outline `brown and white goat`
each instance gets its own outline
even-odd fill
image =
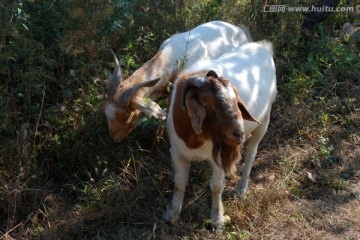
[[[159,50],[154,57],[133,73],[127,80],[123,80],[120,66],[115,54],[113,54],[115,63],[114,72],[111,78],[107,93],[105,105],[105,112],[108,122],[109,132],[114,141],[120,142],[126,138],[127,136],[136,125],[136,121],[139,117],[141,113],[157,118],[165,118],[165,113],[158,104],[153,101],[167,93],[168,82],[177,72],[178,66],[178,62],[182,62],[182,65],[185,69],[199,61],[218,58],[225,53],[229,52],[246,43],[252,40],[248,30],[242,26],[238,27],[228,23],[219,21],[213,21],[201,25],[189,31],[175,35],[163,42]]]
[[[211,221],[220,229],[224,223],[224,214],[221,197],[224,186],[225,173],[233,175],[236,169],[236,165],[241,157],[241,149],[244,142],[248,138],[245,156],[245,164],[242,177],[237,189],[237,195],[244,196],[248,187],[250,171],[257,152],[257,148],[268,127],[271,107],[276,95],[276,84],[275,67],[272,56],[272,48],[269,42],[245,44],[234,51],[214,60],[202,61],[178,76],[175,83],[167,121],[167,129],[171,144],[171,152],[173,165],[175,172],[174,180],[175,184],[175,190],[173,198],[166,212],[163,217],[165,221],[173,223],[179,218],[191,161],[210,160],[213,171],[210,186],[212,193]]]

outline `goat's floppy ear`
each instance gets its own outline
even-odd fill
[[[250,121],[256,122],[260,124],[260,123],[257,119],[253,117],[246,107],[243,102],[240,98],[239,96],[238,98],[238,106],[241,112],[243,119]]]
[[[146,98],[140,97],[136,97],[132,99],[131,103],[132,107],[139,110],[143,113],[148,116],[151,116],[160,119],[166,119],[166,115],[165,111],[161,109],[161,108],[158,104],[151,100]]]
[[[197,89],[195,88],[190,88],[185,94],[185,100],[188,116],[189,116],[191,120],[191,124],[195,134],[199,135],[202,134],[202,125],[204,120],[206,116],[206,110],[204,106],[199,102],[198,98]]]
[[[185,110],[186,107],[188,115],[190,118],[192,127],[195,133],[199,135],[202,134],[202,125],[206,115],[206,110],[204,106],[199,102],[198,95],[198,89],[202,87],[205,83],[205,78],[201,76],[195,76],[188,79],[183,85],[181,91],[181,109]]]
[[[187,91],[193,87],[199,88],[203,86],[205,83],[205,78],[200,76],[195,76],[190,78],[183,84],[181,92],[181,109],[185,110],[184,109],[186,108],[185,95],[186,95]]]

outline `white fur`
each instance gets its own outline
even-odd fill
[[[149,89],[148,96],[158,87],[166,83],[172,72],[178,68],[178,61],[182,62],[185,70],[197,62],[210,59],[215,59],[228,52],[232,51],[240,46],[249,42],[246,32],[241,28],[225,22],[219,21],[213,21],[211,22],[205,23],[189,31],[177,34],[166,40],[161,45],[159,50],[161,53],[156,60],[156,66],[149,69],[141,78],[145,80],[155,79],[161,77],[160,82],[155,86]],[[146,64],[140,68],[134,74],[144,73],[142,69],[146,67]]]
[[[185,73],[206,70],[206,71],[213,70],[231,81],[231,82],[237,89],[240,97],[249,111],[261,124],[244,120],[244,129],[245,135],[249,138],[245,153],[245,164],[242,177],[237,188],[237,195],[244,196],[248,187],[250,173],[257,150],[258,145],[267,130],[270,116],[271,106],[275,98],[277,92],[276,87],[276,82],[275,65],[272,56],[272,50],[271,43],[265,42],[259,43],[251,43],[241,46],[232,52],[226,54],[215,60],[207,60],[201,61],[186,70]],[[167,128],[171,143],[171,149],[172,159],[175,171],[175,191],[174,196],[170,205],[164,216],[165,221],[175,222],[178,219],[182,204],[185,188],[187,184],[189,163],[195,160],[210,160],[213,167],[213,174],[210,185],[212,192],[212,198],[211,219],[219,229],[222,227],[224,222],[223,210],[221,200],[221,196],[224,185],[224,171],[215,164],[212,158],[212,143],[208,142],[198,149],[192,149],[188,148],[183,140],[175,133],[174,122],[177,119],[173,117],[174,108],[179,108],[182,106],[174,106],[174,101],[177,94],[175,85],[173,93],[167,120]]]

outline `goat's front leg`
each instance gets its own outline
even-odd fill
[[[188,182],[188,178],[190,166],[190,162],[180,156],[177,156],[173,157],[173,164],[175,173],[174,177],[175,187],[175,191],[171,202],[169,205],[167,210],[163,216],[164,221],[168,222],[172,224],[176,222],[179,218],[180,212],[182,207],[185,189]]]
[[[224,187],[225,173],[223,169],[215,164],[216,163],[212,163],[213,172],[212,173],[212,177],[211,179],[210,186],[212,193],[212,199],[211,214],[210,219],[217,229],[221,229],[224,225],[225,220],[224,215],[224,211],[222,203],[222,194]]]

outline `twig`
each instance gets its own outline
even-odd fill
[[[295,195],[289,192],[288,193],[289,195],[295,198],[301,203],[302,203],[306,204],[310,206],[310,203],[307,202],[303,199],[302,199]]]
[[[10,236],[7,235],[10,233],[20,226],[24,224],[22,223],[20,223],[5,233],[0,239],[8,239],[6,238]],[[13,239],[12,237],[9,238]]]
[[[44,88],[43,93],[41,104],[39,115],[39,117],[38,117],[35,129],[34,142],[34,148],[35,150],[36,141],[36,137],[38,133],[38,129],[40,121],[40,120],[42,113],[44,102],[46,90],[45,81],[45,79],[43,84]]]

